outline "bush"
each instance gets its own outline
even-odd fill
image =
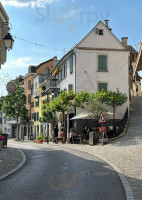
[[[43,140],[43,138],[40,134],[37,138],[37,140]]]
[[[47,136],[45,136],[44,139],[47,139]]]
[[[52,141],[52,136],[50,135],[48,139],[50,140],[48,141]]]
[[[15,141],[22,141],[16,137],[14,140]]]

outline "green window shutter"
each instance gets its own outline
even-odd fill
[[[50,71],[48,67],[46,67],[46,73],[45,71],[46,75],[48,75],[50,74]]]
[[[73,89],[73,85],[71,84],[69,84],[68,87],[68,91],[71,91]]]
[[[34,121],[36,121],[36,113],[34,113]]]
[[[39,112],[37,112],[37,121],[39,121]]]
[[[71,73],[73,73],[73,57],[70,57],[69,60],[70,72]]]
[[[95,30],[95,34],[99,35],[97,34],[99,34],[99,29],[97,27]]]
[[[101,71],[106,71],[107,69],[107,56],[105,55],[98,55],[98,70]]]
[[[107,83],[98,83],[98,91],[102,91],[103,88],[106,92],[107,90]]]

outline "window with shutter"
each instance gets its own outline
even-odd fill
[[[28,104],[32,103],[31,102],[31,96],[32,95],[28,94]]]
[[[103,35],[103,29],[99,29],[99,35]]]
[[[99,29],[97,27],[95,30],[95,34],[99,35],[97,34],[99,34]]]
[[[98,83],[98,91],[102,91],[102,89],[106,91],[107,91],[107,83]]]
[[[34,113],[34,121],[36,121],[36,113]]]
[[[107,56],[105,55],[98,55],[98,71],[107,71]]]
[[[68,87],[68,91],[71,91],[73,89],[73,85],[71,84],[69,84]]]
[[[45,72],[47,76],[48,75],[50,74],[50,71],[48,67],[47,66],[45,70],[47,71]]]
[[[73,57],[70,57],[69,60],[70,72],[70,74],[73,73]]]
[[[65,78],[64,73],[64,65],[62,68],[62,79],[64,79]]]
[[[67,62],[64,66],[64,76],[66,79],[67,75]]]
[[[37,121],[39,121],[39,112],[37,112]]]
[[[31,87],[31,80],[29,80],[28,83],[28,88],[30,91]]]

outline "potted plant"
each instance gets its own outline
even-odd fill
[[[1,150],[3,146],[3,141],[4,143],[5,139],[3,136],[0,136],[0,150]]]
[[[47,143],[47,139],[48,139],[46,135],[44,138],[45,143],[46,141]]]
[[[36,143],[42,143],[43,142],[43,138],[40,134],[34,141]]]

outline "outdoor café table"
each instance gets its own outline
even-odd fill
[[[82,141],[82,134],[77,134],[73,136],[72,135],[73,145],[77,139],[81,145]]]

